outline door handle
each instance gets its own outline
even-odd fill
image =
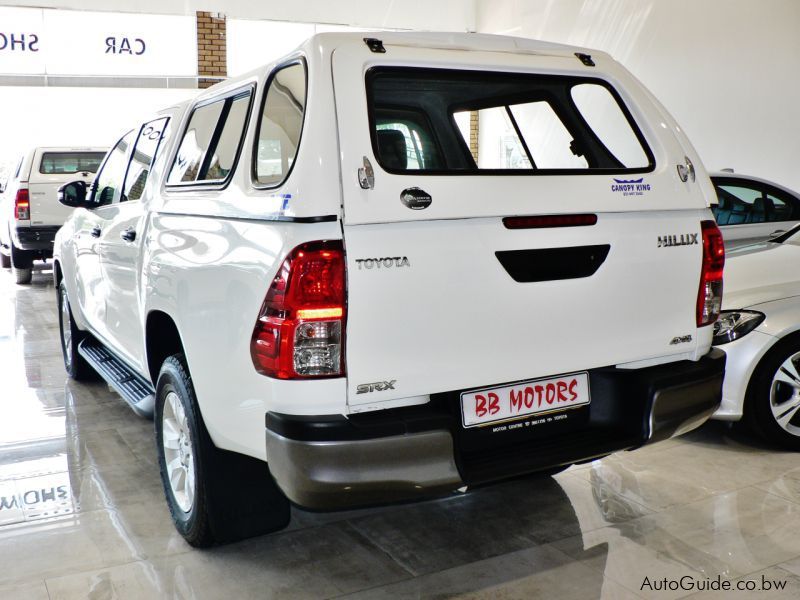
[[[97,238],[101,236],[102,232],[101,228],[98,226],[94,226],[91,231],[91,236]]]
[[[785,230],[779,229],[778,229],[774,231],[769,235],[773,236],[785,233]]]
[[[122,231],[120,235],[123,240],[129,242],[133,242],[136,238],[136,231],[132,228],[127,228]]]

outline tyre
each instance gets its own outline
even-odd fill
[[[8,255],[4,254],[1,249],[0,252],[0,268],[8,269],[11,268],[11,260],[10,255]]]
[[[24,268],[13,267],[13,272],[16,284],[29,284],[32,279],[32,267]]]
[[[17,284],[30,284],[32,277],[33,258],[26,252],[15,248],[12,243],[10,250],[10,257],[13,273]]]
[[[57,289],[57,293],[59,313],[59,323],[62,352],[66,371],[71,379],[81,381],[95,378],[95,373],[92,368],[79,353],[77,349],[80,342],[86,337],[86,333],[79,330],[75,324],[68,299],[66,287],[62,280]]]
[[[192,382],[183,355],[173,355],[164,361],[158,377],[156,389],[155,428],[160,475],[174,526],[189,544],[196,547],[207,547],[215,544],[231,542],[281,529],[288,524],[290,517],[290,504],[272,480],[266,463],[257,459],[218,449],[213,444],[200,414]]]
[[[766,354],[757,367],[748,386],[745,402],[745,418],[753,430],[765,440],[795,451],[800,451],[800,335],[792,335],[779,342]]]

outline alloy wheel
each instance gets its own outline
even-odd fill
[[[183,405],[175,391],[169,391],[165,398],[162,419],[162,442],[167,476],[173,496],[177,504],[183,512],[189,512],[193,507],[195,495],[195,470],[191,432]]]

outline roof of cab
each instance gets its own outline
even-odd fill
[[[403,32],[376,31],[372,32],[332,32],[315,34],[307,39],[290,53],[265,61],[264,65],[235,77],[230,78],[209,88],[199,96],[214,95],[221,88],[231,86],[264,74],[265,68],[283,61],[300,51],[307,55],[313,53],[320,57],[328,55],[337,47],[354,42],[363,43],[365,38],[376,38],[381,40],[385,46],[398,46],[419,48],[526,54],[571,57],[578,53],[585,53],[597,56],[607,54],[601,51],[585,48],[510,36],[472,33],[428,32]]]

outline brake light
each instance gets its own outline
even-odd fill
[[[709,325],[715,322],[719,316],[722,302],[723,278],[723,271],[725,259],[724,245],[722,235],[716,223],[711,220],[701,221],[703,253],[700,283],[697,299],[696,314],[696,322],[698,327]]]
[[[295,248],[283,262],[269,289],[255,326],[251,340],[251,356],[255,369],[263,375],[283,379],[343,376],[344,372],[343,354],[345,315],[345,257],[341,241],[319,241],[303,244]]]
[[[15,218],[18,220],[30,220],[30,208],[29,193],[28,189],[21,188],[17,190],[15,198]]]
[[[575,214],[573,215],[553,215],[522,217],[507,217],[503,218],[503,224],[508,229],[556,228],[563,227],[591,226],[596,224],[598,219],[596,214]]]

